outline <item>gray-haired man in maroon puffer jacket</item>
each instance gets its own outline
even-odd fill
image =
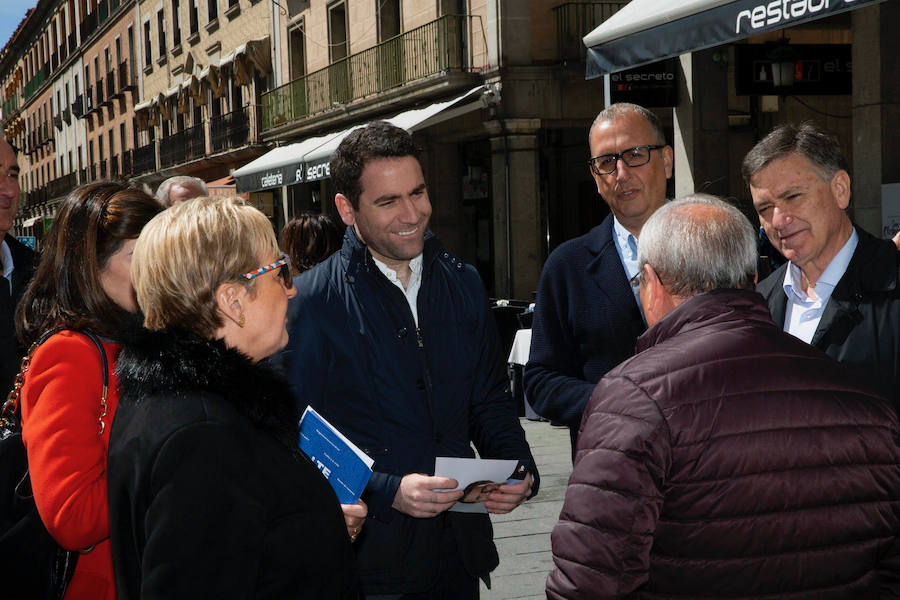
[[[819,350],[786,333],[773,322],[764,299],[753,290],[756,274],[756,234],[740,211],[709,196],[694,196],[661,207],[643,226],[639,251],[639,275],[635,277],[649,329],[638,340],[637,355],[608,373],[593,391],[579,431],[575,462],[560,519],[551,536],[555,566],[547,580],[548,598],[789,598],[795,600],[897,597],[900,587],[896,536],[900,527],[900,429],[894,409],[874,388]]]

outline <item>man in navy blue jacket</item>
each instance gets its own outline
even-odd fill
[[[637,239],[644,222],[666,201],[666,180],[672,176],[673,150],[666,144],[660,120],[651,112],[637,105],[621,103],[607,107],[594,121],[589,134],[591,157],[589,166],[599,193],[612,211],[603,222],[581,237],[565,242],[552,252],[542,270],[535,307],[530,355],[523,374],[526,397],[538,414],[569,426],[574,459],[576,435],[585,406],[596,383],[611,369],[634,354],[636,339],[646,328],[635,293],[628,281],[637,274]]]
[[[295,280],[298,293],[288,310],[290,341],[283,356],[285,369],[301,403],[311,405],[375,460],[373,475],[363,497],[369,508],[369,517],[356,543],[362,587],[367,598],[478,598],[478,577],[486,579],[498,563],[489,515],[447,512],[463,493],[437,491],[456,487],[456,480],[433,476],[436,456],[473,457],[472,443],[482,458],[515,459],[529,468],[522,483],[503,485],[489,495],[484,505],[490,513],[508,513],[537,491],[537,472],[508,388],[504,360],[481,280],[475,270],[449,253],[427,229],[432,207],[410,134],[385,122],[375,122],[346,136],[331,161],[330,170],[337,191],[336,206],[347,227],[342,250]]]

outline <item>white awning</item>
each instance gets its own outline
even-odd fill
[[[148,100],[139,103],[134,106],[134,112],[139,112],[144,110],[149,109],[153,101],[152,100]]]
[[[37,222],[42,219],[42,216],[36,216],[30,218],[23,222],[22,226],[25,227],[29,227],[33,225]]]
[[[236,182],[238,193],[250,192],[308,181],[316,181],[330,176],[328,165],[331,155],[348,133],[367,124],[362,123],[343,130],[307,139],[300,142],[276,148],[233,172]],[[486,91],[486,86],[479,86],[451,100],[430,105],[424,108],[406,111],[386,120],[411,132],[419,130],[484,106],[479,100],[484,92],[496,96],[496,90]]]
[[[876,4],[885,0],[827,0],[813,1],[785,0],[768,2],[764,0],[682,0],[676,3],[669,0],[633,0],[582,39],[587,49],[587,77],[591,78],[664,59],[796,25],[862,7]]]

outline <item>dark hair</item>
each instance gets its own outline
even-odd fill
[[[58,326],[76,329],[88,329],[101,336],[115,338],[129,316],[128,312],[113,302],[103,289],[100,278],[101,272],[126,240],[137,238],[143,227],[164,208],[145,192],[114,182],[93,182],[75,189],[61,203],[47,237],[37,270],[16,311],[17,337],[27,347],[46,331]]]
[[[340,247],[342,238],[342,231],[331,218],[323,214],[305,212],[287,223],[281,233],[281,244],[283,249],[290,257],[293,264],[294,272],[298,274],[308,270],[328,257]]]
[[[366,163],[374,159],[412,156],[418,160],[418,150],[408,132],[385,121],[375,121],[363,127],[355,130],[344,138],[330,159],[330,174],[337,192],[348,198],[354,210],[359,210],[359,199],[362,192],[360,178]]]
[[[838,171],[843,170],[850,174],[849,166],[836,137],[822,129],[812,122],[805,122],[801,124],[788,124],[779,126],[767,135],[751,149],[742,162],[742,174],[745,182],[749,187],[751,178],[772,162],[793,153],[801,154],[818,168],[820,176],[828,183]]]

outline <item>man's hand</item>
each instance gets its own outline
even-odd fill
[[[346,504],[341,504],[341,506],[349,536],[351,541],[355,541],[361,530],[368,512],[367,505],[361,499],[355,504],[350,505]]]
[[[401,512],[416,518],[428,518],[433,517],[447,510],[462,497],[464,491],[441,492],[433,491],[439,489],[452,489],[458,487],[458,483],[455,479],[417,474],[408,474],[402,478],[401,483],[396,493],[392,507]]]
[[[498,489],[490,493],[487,500],[485,502],[485,506],[489,513],[498,514],[504,514],[510,512],[521,504],[528,498],[531,493],[533,479],[529,472],[523,481],[514,485],[505,484],[501,485]]]

